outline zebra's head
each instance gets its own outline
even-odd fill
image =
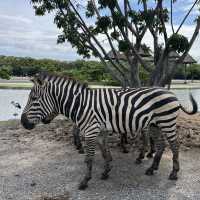
[[[36,124],[40,123],[38,122],[48,123],[56,117],[58,113],[55,108],[55,105],[53,101],[52,102],[52,97],[50,92],[50,84],[41,74],[36,76],[32,79],[31,80],[34,84],[29,95],[28,101],[25,107],[21,116],[21,122],[24,127],[24,128],[29,129],[29,130],[34,128]]]

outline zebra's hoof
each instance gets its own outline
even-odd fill
[[[135,160],[135,164],[139,165],[140,164],[142,163],[142,160],[138,158]]]
[[[170,175],[169,176],[169,180],[177,180],[178,179],[177,174],[177,172],[172,171]]]
[[[146,170],[145,174],[149,176],[152,176],[154,173],[152,168],[150,168]]]
[[[81,182],[78,188],[80,190],[84,190],[89,186],[85,183]]]

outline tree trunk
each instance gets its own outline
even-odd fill
[[[131,75],[130,79],[132,80],[130,80],[131,84],[130,87],[136,87],[134,88],[141,87],[141,82],[139,76],[139,65],[137,59],[133,59],[132,62],[132,66],[130,66],[131,71]]]

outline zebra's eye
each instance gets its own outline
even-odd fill
[[[34,101],[37,100],[37,97],[32,97],[33,102]]]

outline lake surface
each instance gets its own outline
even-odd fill
[[[23,109],[26,104],[30,90],[22,90],[4,89],[0,89],[0,121],[3,121],[11,119],[19,119],[21,115]],[[198,103],[199,107],[199,112],[200,110],[200,89],[175,89],[171,91],[173,91],[181,102],[185,107],[190,108],[189,95],[190,91],[191,92]],[[15,108],[11,103],[11,101],[18,102],[22,107],[22,109]]]
[[[21,114],[23,109],[26,104],[30,90],[24,90],[6,89],[0,89],[0,121],[2,121],[10,119],[16,119],[20,118]],[[20,104],[22,108],[20,109],[19,109],[15,107],[11,103],[12,101],[17,102]]]

